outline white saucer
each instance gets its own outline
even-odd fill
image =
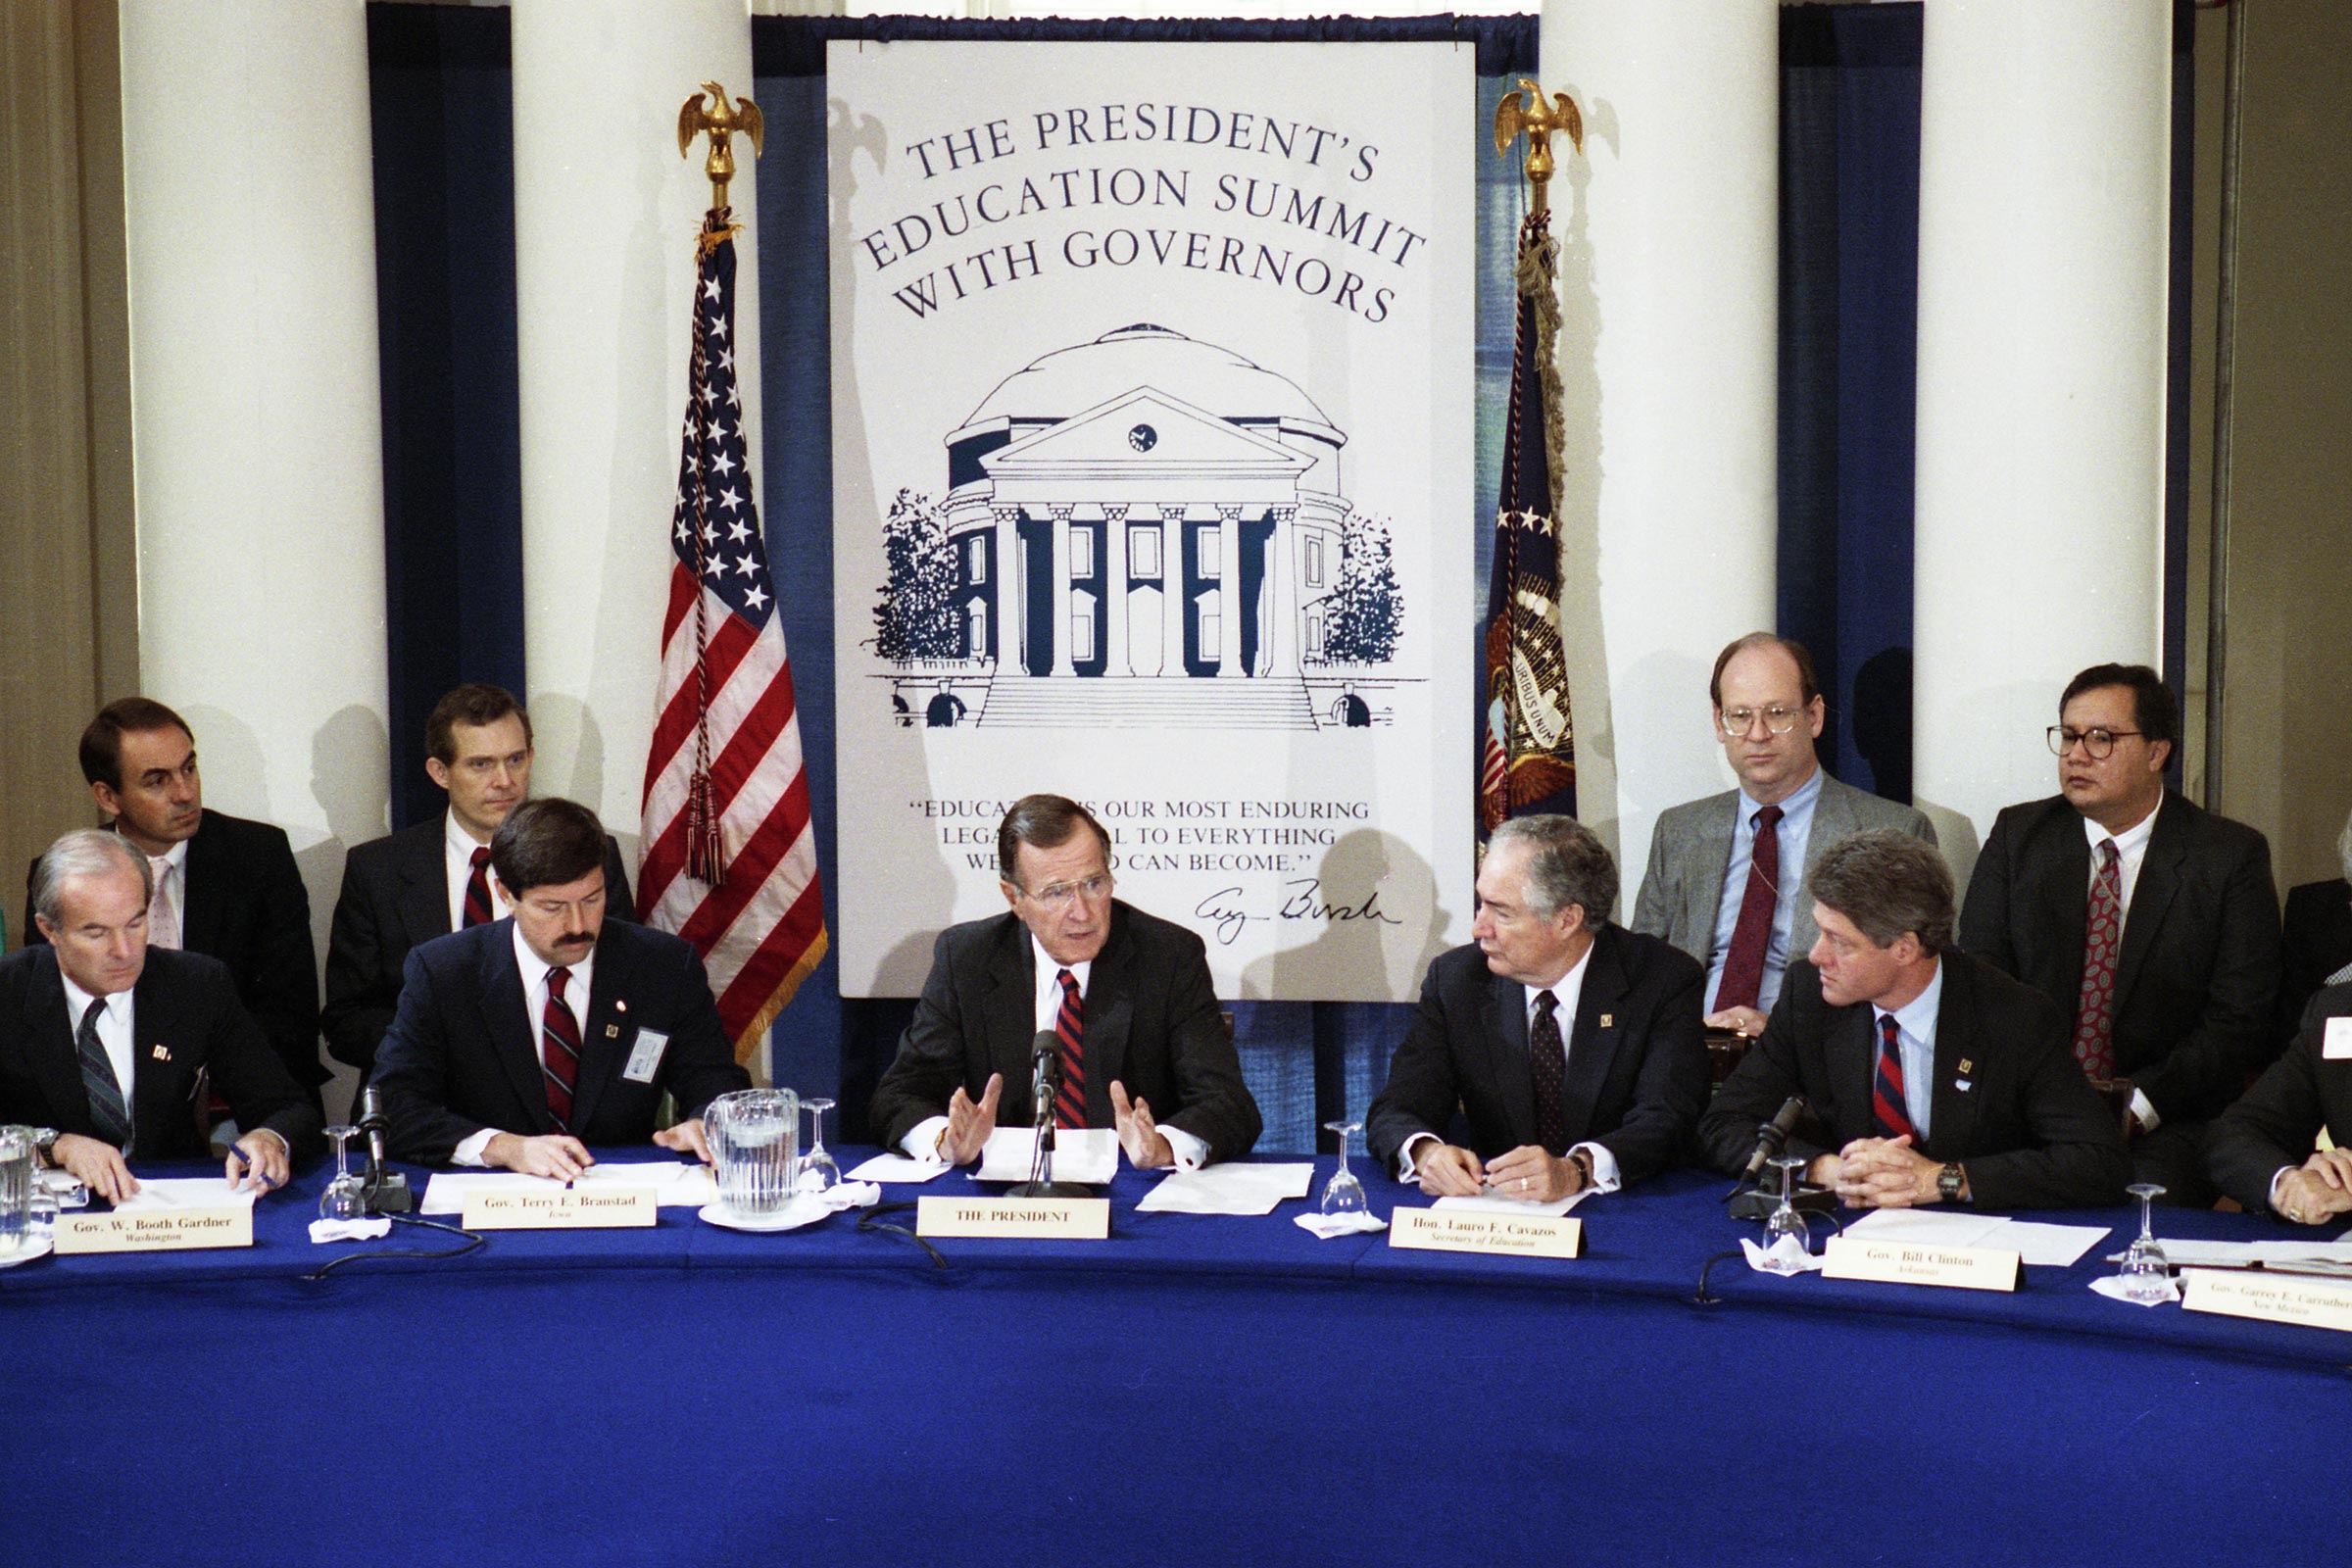
[[[0,1252],[0,1268],[12,1267],[47,1255],[53,1250],[54,1242],[52,1237],[33,1238],[28,1235],[25,1241],[13,1250]]]
[[[795,1197],[780,1211],[770,1216],[747,1216],[733,1212],[720,1203],[708,1204],[697,1211],[699,1219],[722,1228],[753,1233],[780,1233],[804,1227],[825,1217],[834,1210],[812,1198]]]

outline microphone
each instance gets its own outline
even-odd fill
[[[1032,1067],[1033,1119],[1040,1128],[1051,1127],[1054,1097],[1059,1088],[1059,1038],[1055,1030],[1039,1030],[1032,1040]]]
[[[405,1173],[387,1170],[386,1140],[389,1122],[383,1110],[379,1091],[371,1084],[362,1090],[360,1126],[368,1141],[368,1169],[364,1184],[368,1213],[378,1215],[408,1213],[414,1204]]]
[[[1770,1158],[1781,1152],[1790,1132],[1806,1107],[1806,1102],[1800,1095],[1790,1095],[1771,1120],[1759,1128],[1758,1141],[1746,1163],[1740,1179],[1741,1186],[1752,1184]]]

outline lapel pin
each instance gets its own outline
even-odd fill
[[[1968,1058],[1962,1058],[1958,1064],[1959,1074],[1966,1075],[1973,1071],[1973,1064]]]
[[[1603,1012],[1598,1019],[1598,1027],[1604,1029],[1613,1027],[1613,1014]]]
[[[605,1030],[605,1034],[607,1039],[616,1038],[618,1033],[618,1029],[616,1024],[608,1023]]]
[[[153,1059],[160,1061],[169,1062],[172,1058],[169,1049],[163,1043],[157,1043],[150,1049]]]
[[[616,1012],[624,1013],[628,1010],[625,999],[615,999],[613,1005]]]

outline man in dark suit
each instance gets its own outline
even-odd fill
[[[870,1102],[869,1118],[885,1146],[960,1165],[977,1157],[999,1119],[1030,1126],[1032,1043],[1043,1030],[1057,1035],[1062,1081],[1054,1107],[1058,1127],[1115,1127],[1128,1157],[1138,1168],[1190,1167],[1249,1153],[1263,1125],[1220,1014],[1200,936],[1112,899],[1108,835],[1085,808],[1059,796],[1030,795],[1012,805],[998,831],[1001,885],[1009,912],[950,927],[940,934],[921,1000]]]
[[[147,937],[151,947],[207,954],[226,965],[241,1000],[293,1078],[313,1100],[329,1074],[318,1058],[318,991],[307,892],[283,829],[204,808],[193,733],[173,710],[149,699],[129,697],[103,708],[81,736],[78,759],[94,799],[122,835],[149,858],[155,885]],[[37,931],[28,904],[27,932]]]
[[[1719,654],[1709,685],[1715,732],[1740,788],[1673,807],[1658,816],[1633,920],[1634,930],[1664,938],[1705,965],[1706,1025],[1751,1037],[1761,1032],[1790,957],[1806,953],[1816,937],[1805,879],[1829,847],[1854,830],[1892,827],[1935,844],[1935,831],[1922,812],[1840,782],[1821,767],[1815,745],[1827,718],[1811,657],[1800,643],[1757,631],[1735,640]]]
[[[2273,1040],[2281,1049],[2295,1038],[2310,998],[2325,987],[2352,982],[2352,818],[2348,818],[2335,847],[2344,871],[2341,876],[2294,886],[2287,895],[2282,935],[2281,982],[2274,1016]]]
[[[229,1181],[282,1187],[294,1163],[314,1155],[322,1142],[318,1111],[290,1077],[241,1004],[224,966],[210,956],[149,947],[146,938],[153,875],[146,859],[125,838],[97,829],[65,834],[34,863],[33,918],[46,943],[0,959],[0,1122],[30,1124],[47,1158],[113,1202],[137,1192],[126,1160],[199,1158],[209,1154],[194,1101],[208,1075],[243,1130],[226,1161]]]
[[[2352,982],[2325,988],[2311,999],[2295,1041],[2244,1096],[2214,1122],[2206,1151],[2209,1173],[2222,1191],[2251,1212],[2267,1208],[2293,1223],[2316,1224],[2352,1208]],[[2329,1135],[2329,1149],[2314,1149],[2323,1130]]]
[[[2164,1185],[2171,1202],[2207,1206],[2215,1198],[2199,1157],[2209,1120],[2234,1100],[2267,1059],[2279,965],[2279,922],[2267,843],[2257,830],[2208,812],[2163,786],[2163,770],[2178,739],[2178,706],[2159,675],[2147,666],[2105,664],[2085,669],[2068,684],[2050,741],[2059,758],[2060,796],[2005,808],[1998,814],[1971,879],[1961,929],[1961,946],[2051,999],[2066,1016],[2076,1056],[2089,1078],[2126,1099],[2137,1179]]]
[[[1873,829],[1833,846],[1815,869],[1812,883],[1819,936],[1806,961],[1794,964],[1765,1031],[1722,1088],[1700,1124],[1699,1141],[1710,1162],[1729,1173],[1743,1168],[1761,1128],[1792,1095],[1802,1095],[1811,1112],[1788,1140],[1788,1153],[1808,1157],[1807,1180],[1834,1189],[1849,1207],[1897,1207],[1953,1200],[1991,1208],[2098,1206],[2120,1201],[2131,1169],[2119,1127],[2066,1051],[2064,1018],[2047,999],[1953,948],[1952,879],[1936,850],[1898,832]]]
[[[534,749],[528,714],[511,694],[497,686],[469,682],[444,695],[428,717],[425,734],[427,775],[449,795],[444,814],[350,850],[330,932],[321,1021],[331,1055],[358,1068],[364,1085],[397,1004],[407,957],[413,947],[452,932],[494,920],[502,913],[488,881],[488,847],[494,831],[527,795]],[[620,920],[633,919],[628,878],[616,844],[608,836],[604,869],[608,915]]]
[[[421,1162],[494,1166],[570,1181],[593,1161],[586,1146],[653,1143],[710,1159],[700,1117],[710,1100],[750,1085],[723,1033],[701,956],[680,937],[606,917],[605,832],[592,811],[574,803],[551,798],[514,806],[491,839],[489,868],[513,914],[425,943],[411,953],[396,1013],[378,1054],[374,1081],[382,1092],[394,1155]],[[656,1110],[664,1092],[672,1096],[684,1120],[657,1131]]]
[[[1564,815],[1511,818],[1494,831],[1478,876],[1474,943],[1443,954],[1431,966],[1412,1024],[1367,1115],[1368,1145],[1374,1157],[1436,1197],[1481,1193],[1546,1202],[1590,1187],[1612,1192],[1678,1162],[1707,1099],[1709,1074],[1699,1019],[1702,973],[1697,961],[1655,937],[1624,931],[1606,922],[1618,891],[1617,869],[1605,847],[1583,825]],[[1469,1148],[1450,1144],[1446,1136],[1457,1103],[1468,1120]]]

